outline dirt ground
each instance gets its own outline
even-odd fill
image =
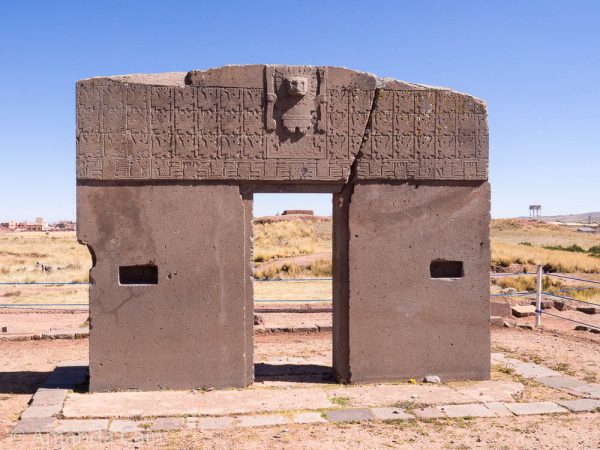
[[[221,431],[186,431],[175,433],[154,433],[124,437],[91,435],[73,436],[47,436],[11,437],[10,431],[32,395],[58,362],[87,359],[88,339],[73,340],[0,342],[0,448],[250,448],[492,448],[600,448],[600,420],[598,414],[573,414],[562,416],[515,417],[488,419],[440,419],[427,421],[297,425]],[[600,338],[595,335],[567,330],[528,330],[503,328],[492,330],[493,349],[526,360],[534,361],[563,372],[592,381],[600,380]],[[275,359],[314,358],[325,361],[331,356],[331,333],[286,334],[260,334],[255,337],[255,361],[266,361]]]

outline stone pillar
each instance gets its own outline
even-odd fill
[[[407,182],[384,184],[356,184],[349,204],[348,329],[348,367],[337,370],[354,382],[375,382],[410,378],[419,379],[430,374],[438,375],[444,380],[489,379],[490,370],[489,299],[489,222],[490,192],[488,182]]]
[[[252,286],[250,280],[251,200],[241,198],[238,186],[212,185],[87,185],[81,182],[78,188],[78,239],[90,247],[95,264],[91,272],[93,284],[90,289],[90,391],[101,391],[131,389],[154,390],[163,388],[186,389],[205,387],[242,387],[251,383],[253,374],[252,347]]]

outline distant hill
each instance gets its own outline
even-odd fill
[[[600,211],[596,212],[563,215],[549,216],[545,215],[541,217],[541,220],[549,222],[560,222],[583,223],[587,223],[591,216],[591,222],[600,223]]]

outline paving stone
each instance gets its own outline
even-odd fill
[[[185,424],[185,420],[182,418],[157,418],[150,421],[152,424],[149,429],[152,431],[167,431],[180,430],[184,428]]]
[[[551,402],[531,402],[527,403],[505,403],[505,406],[510,410],[517,416],[529,415],[546,414],[564,413],[568,412],[568,410],[555,403]]]
[[[222,429],[234,427],[234,419],[231,417],[199,417],[197,418],[188,418],[188,428],[204,430]]]
[[[489,410],[493,412],[495,416],[501,417],[512,416],[513,414],[503,403],[499,402],[487,402],[489,403],[485,403],[485,405]]]
[[[83,419],[81,420],[59,420],[57,426],[54,431],[56,433],[83,433],[107,431],[109,423],[108,419]]]
[[[412,413],[421,418],[442,418],[446,417],[445,413],[436,407],[427,407],[423,408],[413,409]]]
[[[531,305],[515,305],[511,307],[511,309],[512,315],[519,318],[526,317],[535,316],[535,306]]]
[[[26,409],[21,415],[21,419],[43,418],[52,417],[60,412],[62,408],[62,404],[55,404],[47,406],[31,406]]]
[[[32,398],[31,406],[49,406],[59,404],[62,406],[69,391],[65,389],[55,389],[39,388]]]
[[[589,384],[585,383],[582,385],[577,387],[571,388],[574,391],[579,392],[593,398],[600,398],[600,384]]]
[[[348,409],[344,410],[339,410],[329,411],[325,413],[328,420],[334,422],[342,422],[361,421],[372,420],[376,418],[372,411],[368,409]]]
[[[146,431],[147,429],[146,427],[142,427],[138,426],[150,422],[138,422],[131,420],[121,420],[117,419],[112,421],[110,425],[109,431],[113,433],[137,433]]]
[[[568,376],[552,376],[550,377],[544,377],[536,378],[536,381],[552,388],[559,389],[570,389],[578,387],[586,386],[588,384],[576,378]]]
[[[563,376],[560,372],[555,371],[534,363],[524,363],[517,360],[511,360],[510,359],[511,363],[507,365],[512,368],[514,372],[526,378],[539,378],[546,377]],[[517,361],[516,363],[512,363],[512,361]]]
[[[555,402],[562,406],[563,406],[573,412],[589,412],[594,411],[600,408],[600,400],[594,399],[577,399],[575,400],[560,400]]]
[[[327,421],[322,417],[321,413],[313,412],[305,412],[303,413],[299,413],[294,415],[292,421],[295,423],[303,424],[312,423],[321,423]]]
[[[38,418],[24,419],[19,421],[12,431],[13,434],[31,434],[48,433],[52,432],[55,426],[58,422],[56,418],[50,417],[44,418]]]
[[[288,423],[287,419],[281,415],[250,415],[246,416],[242,416],[238,418],[238,422],[239,426],[244,427],[271,426],[274,425],[282,425]]]
[[[482,404],[464,404],[462,405],[451,405],[439,406],[440,411],[443,411],[447,416],[451,418],[466,417],[472,416],[473,417],[493,417],[496,415]]]
[[[407,414],[403,409],[397,408],[372,408],[371,410],[377,419],[384,420],[408,420],[415,419],[414,415]]]

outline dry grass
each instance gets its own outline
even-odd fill
[[[262,281],[254,281],[254,296],[255,300],[269,300],[273,299],[284,300],[323,300],[332,298],[332,283],[330,280],[316,281],[309,281],[297,282],[275,281],[266,282]]]
[[[327,258],[320,258],[306,265],[298,265],[290,262],[286,262],[281,265],[271,265],[263,269],[256,269],[253,276],[257,279],[274,279],[297,278],[315,278],[332,277],[332,261],[331,256]]]
[[[253,255],[255,263],[260,263],[279,258],[298,256],[317,253],[330,252],[332,247],[332,221],[309,221],[300,219],[296,220],[268,222],[255,222],[254,229]]]
[[[33,232],[25,233],[0,233],[0,281],[40,282],[73,281],[87,281],[89,269],[91,268],[91,259],[88,249],[77,242],[74,232],[59,232],[55,233]],[[42,266],[49,267],[51,271],[43,270]]]

